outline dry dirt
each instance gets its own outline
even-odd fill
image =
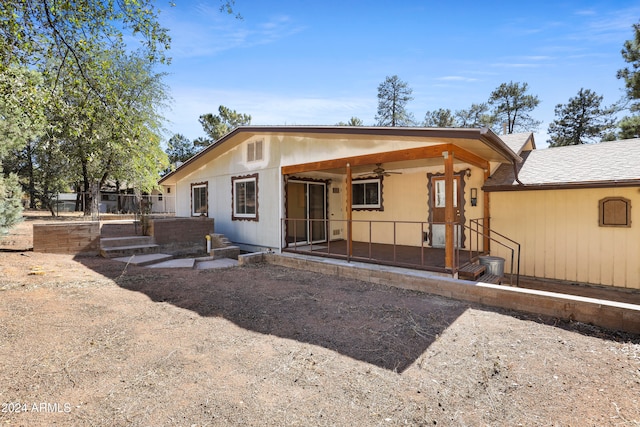
[[[216,270],[144,269],[94,257],[77,258],[19,251],[29,244],[31,219],[0,242],[0,393],[0,425],[20,426],[73,425],[101,426],[222,425],[282,426],[287,425],[387,426],[408,425],[441,426],[640,426],[640,337],[577,324],[495,310],[438,297],[319,274],[267,265]]]

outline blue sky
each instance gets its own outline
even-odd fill
[[[633,38],[632,24],[640,22],[640,3],[636,1],[563,1],[509,2],[487,1],[313,1],[274,1],[236,0],[235,8],[243,16],[242,20],[220,13],[218,1],[175,0],[176,7],[166,7],[160,2],[161,23],[169,29],[173,40],[166,82],[173,100],[167,113],[169,134],[181,133],[191,140],[204,135],[197,118],[203,113],[217,113],[219,104],[252,116],[253,125],[333,125],[357,116],[367,125],[374,125],[377,108],[377,87],[388,76],[397,75],[413,89],[413,99],[406,107],[421,122],[426,112],[440,108],[459,110],[487,100],[491,92],[503,82],[528,83],[530,93],[539,96],[541,103],[532,115],[543,122],[535,137],[539,148],[546,146],[546,129],[554,117],[554,107],[576,96],[580,88],[590,89],[603,96],[606,106],[623,97],[623,81],[616,79],[616,71],[626,65],[620,54],[624,41]]]

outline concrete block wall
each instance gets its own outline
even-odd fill
[[[40,224],[33,224],[33,248],[34,252],[69,254],[74,254],[95,255],[99,253],[100,247],[100,224],[96,221],[86,222],[67,222]]]
[[[153,236],[155,241],[160,247],[160,251],[168,251],[172,253],[191,252],[202,252],[206,251],[206,235],[213,234],[214,230],[214,219],[205,217],[195,217],[193,218],[179,218],[151,219],[149,226],[149,235]]]

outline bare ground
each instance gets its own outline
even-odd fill
[[[217,270],[145,269],[94,257],[77,258],[20,251],[29,241],[29,220],[0,242],[0,266],[0,425],[185,426],[226,425],[347,425],[640,426],[640,337],[603,330],[579,323],[569,323],[480,307],[448,299],[314,273],[266,265]]]

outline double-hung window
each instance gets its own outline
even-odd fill
[[[258,174],[241,177],[232,177],[232,195],[233,211],[232,220],[258,220]]]
[[[208,185],[205,181],[205,183],[199,183],[191,184],[192,216],[208,216]]]
[[[381,178],[373,178],[371,179],[366,179],[354,181],[352,183],[352,209],[382,209]]]

